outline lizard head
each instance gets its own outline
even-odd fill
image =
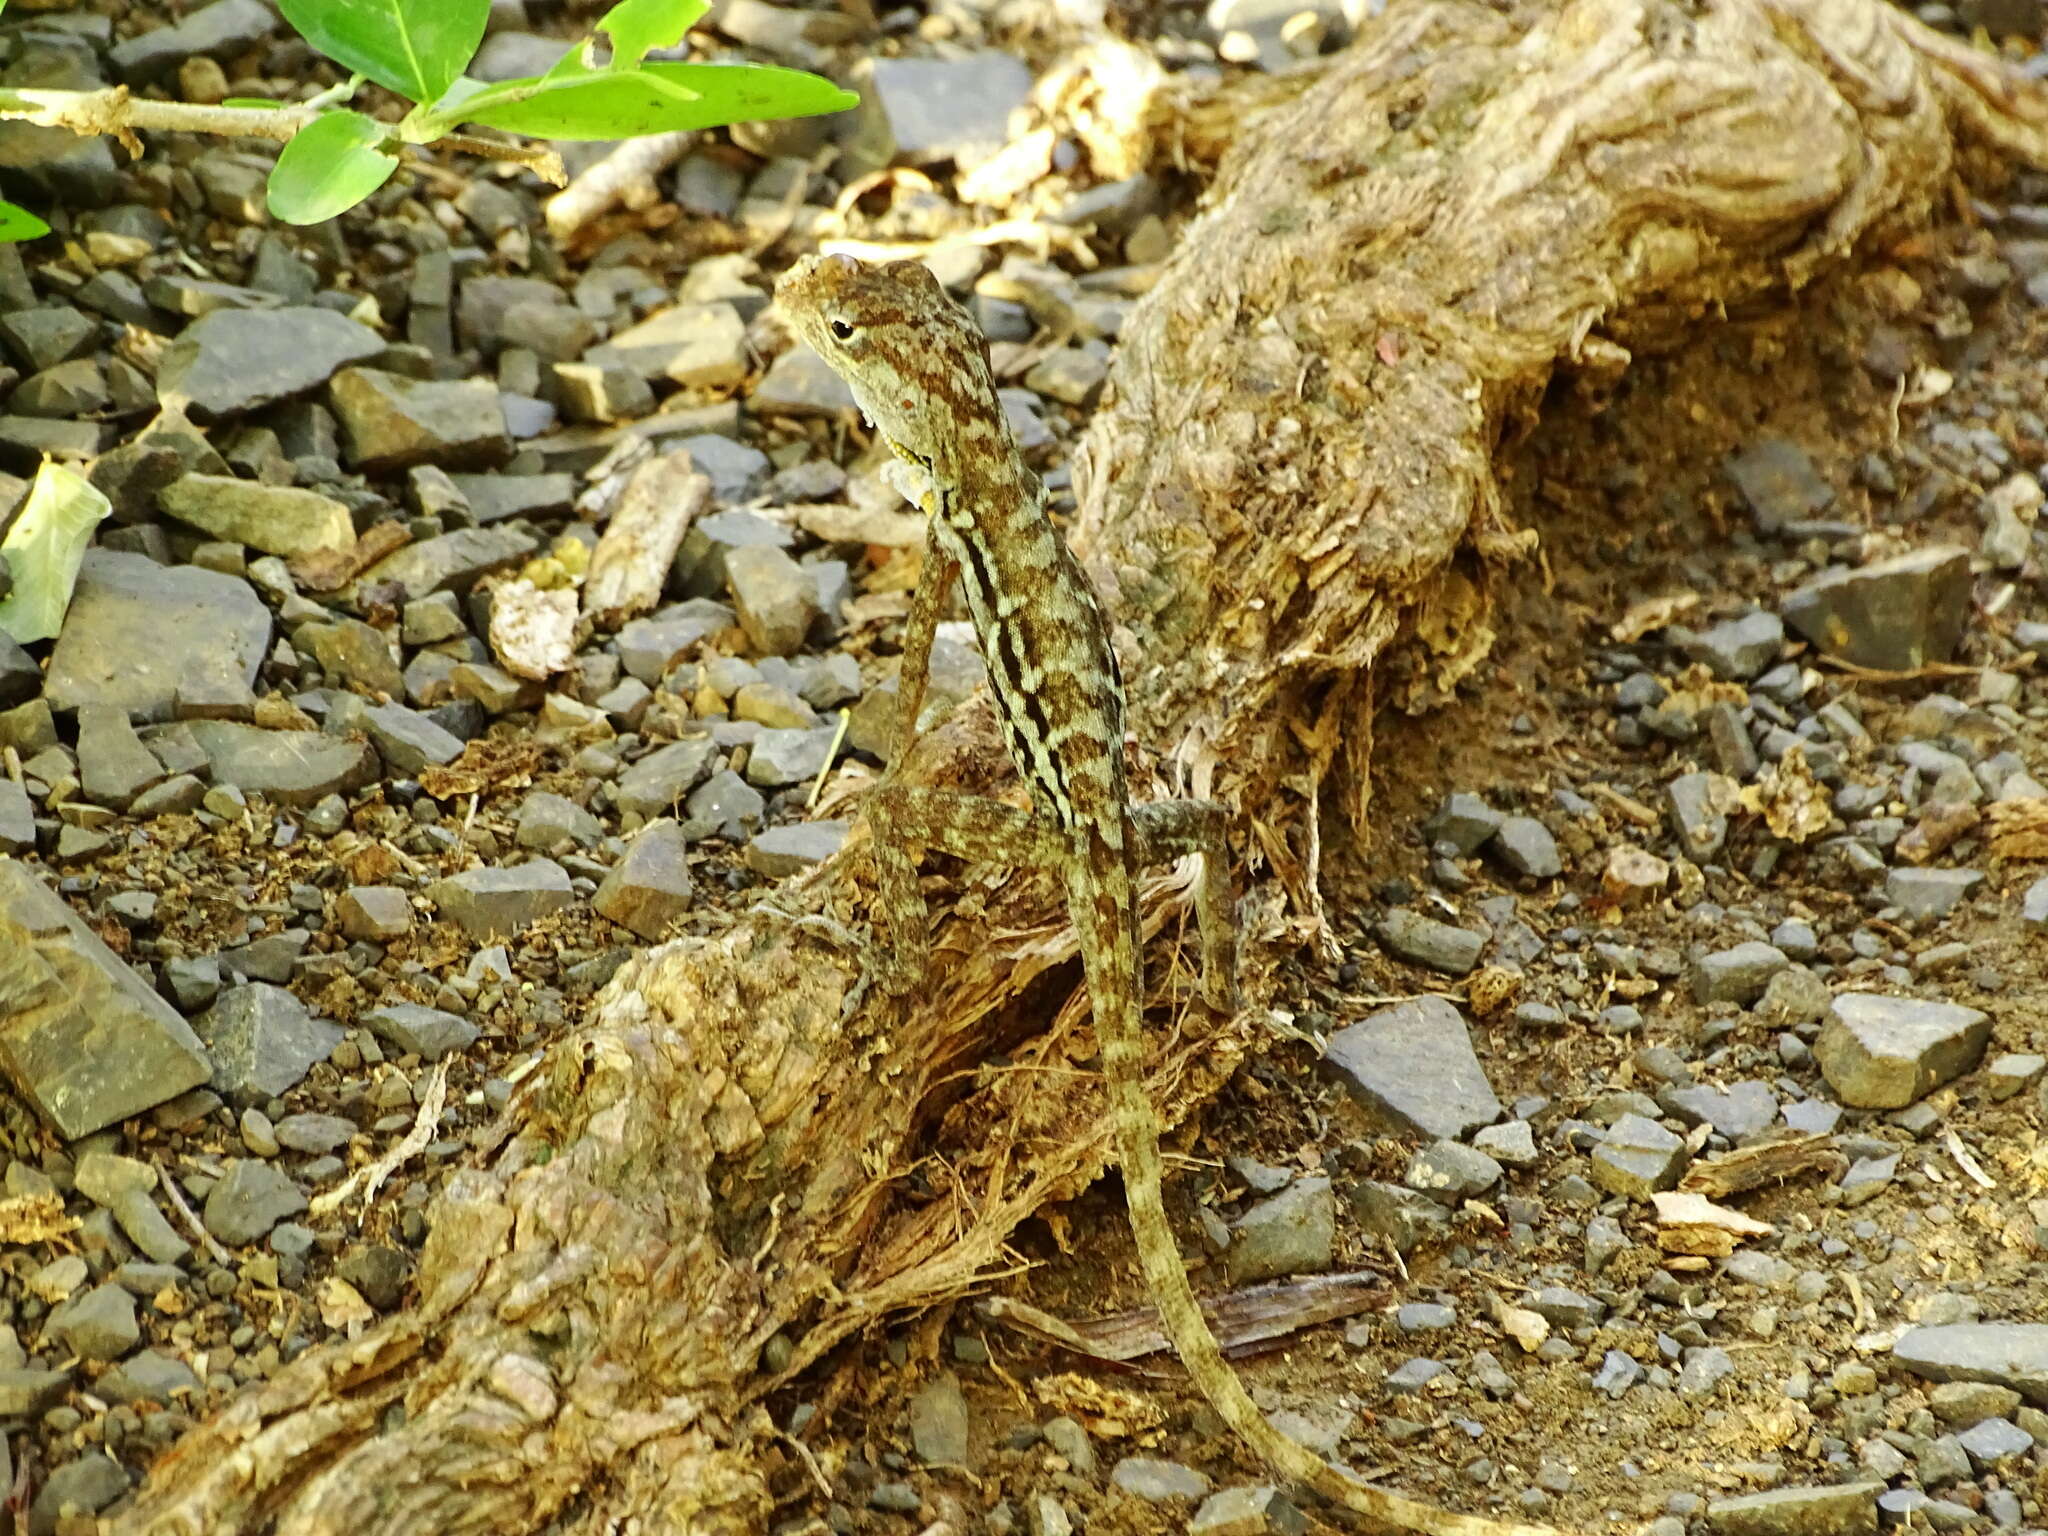
[[[860,407],[898,453],[930,470],[950,471],[958,455],[980,453],[1008,444],[1009,428],[995,392],[985,340],[965,311],[947,295],[931,271],[913,260],[869,265],[844,254],[802,258],[777,284],[776,300],[794,330],[848,383]]]

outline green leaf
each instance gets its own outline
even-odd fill
[[[436,101],[469,62],[481,42],[491,0],[279,0],[286,19],[317,49],[336,61],[416,103]]]
[[[654,63],[628,69],[582,70],[503,82],[474,95],[462,104],[454,119],[540,137],[569,140],[604,140],[712,127],[742,121],[808,116],[845,110],[858,104],[858,97],[817,76],[795,70],[744,64]]]
[[[621,0],[596,23],[597,29],[611,35],[613,69],[634,67],[651,50],[673,47],[680,42],[692,24],[708,10],[708,0]]]
[[[38,238],[51,232],[48,224],[35,213],[0,199],[0,243],[11,243]]]
[[[320,222],[351,208],[381,187],[397,168],[398,158],[381,147],[391,136],[388,127],[351,109],[321,114],[286,143],[273,168],[266,193],[270,214],[286,223],[301,225]]]
[[[25,503],[0,544],[13,576],[13,590],[0,603],[0,632],[23,644],[53,637],[59,632],[92,531],[111,510],[107,497],[72,470],[45,459],[31,487]]]

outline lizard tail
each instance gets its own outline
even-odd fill
[[[1165,1333],[1198,1390],[1230,1428],[1272,1468],[1383,1529],[1428,1533],[1432,1536],[1557,1536],[1548,1528],[1460,1515],[1369,1486],[1327,1462],[1276,1429],[1252,1400],[1201,1312],[1164,1208],[1158,1122],[1143,1074],[1141,943],[1133,885],[1125,855],[1133,835],[1127,823],[1119,847],[1102,830],[1092,830],[1068,892],[1083,962],[1138,1258]]]

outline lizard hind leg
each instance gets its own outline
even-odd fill
[[[1202,994],[1206,1004],[1219,1012],[1230,1013],[1236,1006],[1236,930],[1230,886],[1228,849],[1225,834],[1228,816],[1222,805],[1208,800],[1170,800],[1133,806],[1137,862],[1148,865],[1169,863],[1188,854],[1201,855],[1201,871],[1196,891],[1196,914],[1202,952]]]

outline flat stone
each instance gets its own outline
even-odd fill
[[[374,781],[380,770],[376,751],[369,743],[308,731],[273,731],[229,720],[192,720],[175,726],[205,754],[213,781],[282,806],[310,807],[329,795],[347,793]]]
[[[1725,845],[1728,829],[1727,815],[1717,792],[1716,775],[1701,771],[1678,775],[1667,787],[1666,796],[1670,819],[1682,852],[1696,863],[1711,862]]]
[[[1420,997],[1386,1008],[1336,1033],[1329,1041],[1324,1062],[1362,1107],[1376,1130],[1455,1141],[1500,1118],[1501,1108],[1472,1049],[1465,1019],[1453,1005],[1438,997]]]
[[[24,854],[35,850],[38,838],[34,807],[24,786],[9,779],[0,779],[0,855]]]
[[[411,1053],[431,1062],[464,1050],[478,1038],[480,1032],[476,1025],[460,1015],[413,1003],[401,1002],[384,1005],[361,1015],[359,1021],[379,1038],[403,1053]]]
[[[68,711],[89,704],[112,705],[143,721],[169,720],[180,689],[196,685],[251,689],[271,642],[272,615],[246,581],[195,566],[164,567],[145,556],[91,548],[85,554],[63,628],[53,648],[43,694],[53,710]]]
[[[174,72],[188,57],[203,56],[225,61],[267,39],[278,26],[276,15],[262,0],[219,0],[190,13],[175,25],[161,28],[119,41],[108,52],[108,60],[123,83],[133,85],[153,83]]]
[[[1419,1150],[1408,1164],[1402,1180],[1410,1187],[1451,1204],[1481,1194],[1500,1183],[1502,1166],[1483,1151],[1452,1141],[1437,1141]]]
[[[239,1247],[259,1241],[280,1222],[307,1209],[307,1199],[295,1183],[275,1164],[257,1159],[235,1160],[209,1193],[202,1213],[205,1229],[224,1245]]]
[[[2048,1323],[1975,1322],[1921,1326],[1908,1331],[1893,1347],[1893,1360],[1922,1378],[1937,1382],[1986,1382],[2012,1390],[2035,1406],[2048,1407]]]
[[[48,305],[0,314],[0,342],[24,368],[35,372],[69,361],[89,348],[99,332],[99,322],[67,305]]]
[[[329,395],[344,432],[348,466],[368,472],[391,471],[429,463],[446,468],[484,468],[503,463],[513,452],[499,391],[487,380],[419,380],[373,368],[348,368],[334,375]]]
[[[360,1131],[355,1123],[342,1117],[315,1113],[303,1113],[288,1116],[276,1122],[272,1129],[281,1147],[299,1153],[315,1156],[330,1154],[345,1146]]]
[[[537,519],[564,516],[571,512],[577,489],[576,477],[568,474],[521,474],[499,473],[483,475],[457,474],[450,477],[467,502],[472,517],[481,525],[516,517]]]
[[[1959,1005],[1866,993],[1841,993],[1813,1046],[1813,1054],[1831,1088],[1848,1105],[1863,1108],[1901,1108],[1976,1066],[1990,1038],[1991,1019],[1984,1012]]]
[[[429,716],[396,702],[366,707],[361,713],[361,723],[388,767],[396,774],[412,775],[429,765],[447,765],[461,755],[466,743]]]
[[[194,474],[181,477],[158,493],[158,505],[166,514],[220,538],[284,557],[353,550],[357,541],[351,512],[343,503],[311,490],[264,484],[228,476]]]
[[[189,1365],[182,1361],[153,1349],[144,1349],[137,1352],[103,1374],[94,1385],[95,1394],[114,1403],[151,1402],[166,1406],[174,1405],[200,1392],[202,1384]]]
[[[1685,1142],[1656,1122],[1635,1114],[1626,1114],[1616,1121],[1593,1149],[1590,1160],[1592,1181],[1611,1193],[1641,1200],[1675,1186],[1686,1165]]]
[[[125,811],[134,805],[139,795],[168,777],[162,763],[146,748],[136,734],[126,711],[116,706],[93,704],[78,709],[78,760],[81,793],[94,804]]]
[[[1489,846],[1493,855],[1512,872],[1533,879],[1550,879],[1562,874],[1564,867],[1555,839],[1547,827],[1535,818],[1527,816],[1510,816],[1503,819]]]
[[[1472,1146],[1498,1162],[1517,1169],[1532,1167],[1540,1160],[1532,1129],[1527,1121],[1518,1119],[1482,1128],[1472,1136]]]
[[[442,917],[455,922],[473,938],[511,936],[532,922],[573,903],[575,898],[568,873],[552,860],[540,858],[509,868],[480,867],[434,882],[425,892],[436,904]]]
[[[1886,879],[1886,897],[1903,909],[1908,917],[1916,921],[1933,921],[1948,916],[1984,878],[1982,872],[1970,869],[1904,867],[1891,870]]]
[[[738,621],[727,605],[707,599],[694,599],[651,616],[629,622],[618,632],[617,643],[621,663],[630,675],[649,687],[657,686],[670,667],[708,637],[730,628]]]
[[[1767,535],[1777,533],[1786,523],[1816,517],[1833,504],[1834,492],[1818,473],[1808,453],[1796,443],[1781,437],[1766,437],[1728,458],[1724,467],[1749,507],[1758,532]]]
[[[1705,955],[1696,960],[1691,967],[1690,979],[1694,1000],[1699,1003],[1733,1002],[1745,1006],[1754,1002],[1764,994],[1774,976],[1791,965],[1788,957],[1774,946],[1760,941],[1747,941],[1730,948]]]
[[[68,1390],[73,1376],[68,1371],[16,1368],[0,1368],[0,1416],[16,1420],[36,1417],[57,1403]]]
[[[28,865],[0,856],[0,1069],[41,1117],[63,1137],[74,1140],[146,1110],[206,1081],[212,1067],[200,1042],[182,1018],[92,932]]]
[[[1886,1486],[1878,1481],[1856,1483],[1775,1489],[1766,1492],[1715,1500],[1707,1506],[1707,1523],[1714,1536],[1864,1536],[1878,1529],[1877,1497]]]
[[[363,572],[355,584],[356,592],[396,588],[405,602],[443,591],[465,595],[479,578],[519,564],[537,551],[539,543],[533,535],[515,528],[497,527],[458,530],[403,547]]]
[[[958,1378],[950,1372],[942,1373],[913,1396],[910,1408],[910,1426],[913,1450],[925,1465],[966,1466],[969,1452],[969,1409]]]
[[[1409,908],[1394,908],[1382,918],[1375,931],[1383,947],[1396,957],[1448,975],[1465,975],[1475,965],[1486,941],[1482,934],[1433,919]]]
[[[1207,1497],[1188,1526],[1188,1536],[1304,1536],[1308,1529],[1307,1517],[1282,1493],[1271,1485],[1229,1487]]]
[[[1769,1084],[1753,1079],[1736,1082],[1725,1089],[1702,1085],[1672,1087],[1659,1094],[1659,1103],[1690,1124],[1706,1123],[1733,1142],[1762,1132],[1777,1120],[1780,1104]]]
[[[109,1281],[69,1300],[52,1312],[46,1325],[47,1331],[62,1341],[68,1352],[88,1360],[114,1360],[138,1344],[140,1333],[134,1298],[119,1285]]]
[[[1231,1242],[1223,1257],[1231,1285],[1242,1285],[1293,1274],[1321,1273],[1331,1266],[1335,1232],[1335,1198],[1329,1178],[1320,1175],[1299,1177],[1286,1190],[1255,1203],[1231,1225]]]
[[[738,621],[757,654],[768,656],[796,655],[821,612],[817,584],[811,573],[780,549],[765,545],[731,549],[726,556],[727,579]]]
[[[195,1029],[210,1051],[215,1065],[209,1086],[235,1105],[259,1104],[282,1095],[300,1083],[313,1066],[327,1059],[345,1032],[333,1022],[315,1017],[305,1005],[281,987],[259,980],[224,989],[214,1005],[194,1021]]]
[[[159,395],[165,405],[182,409],[199,421],[208,421],[241,414],[319,387],[348,365],[378,355],[387,343],[371,329],[330,310],[306,305],[260,311],[221,309],[192,322],[165,351],[157,375]]]
[[[27,1530],[34,1536],[47,1536],[57,1530],[62,1513],[67,1507],[96,1513],[129,1490],[130,1477],[120,1464],[103,1452],[95,1449],[53,1470],[29,1508]]]
[[[1127,1456],[1118,1461],[1111,1473],[1110,1482],[1121,1491],[1151,1504],[1204,1498],[1212,1487],[1211,1479],[1204,1473],[1179,1463],[1151,1457]]]
[[[1711,626],[1703,631],[1672,630],[1671,637],[1681,652],[1690,659],[1704,664],[1717,678],[1746,682],[1756,678],[1775,662],[1784,640],[1784,623],[1775,613],[1759,611]]]
[[[2048,1070],[2048,1058],[2038,1053],[2003,1053],[1991,1062],[1986,1070],[1985,1085],[1988,1099],[1997,1102],[2014,1097],[2041,1079]]]
[[[707,773],[719,750],[710,736],[687,738],[662,747],[633,763],[613,786],[613,802],[622,813],[650,817],[672,814],[683,798]]]
[[[812,729],[765,729],[755,739],[747,764],[745,777],[749,783],[765,788],[812,782],[823,772],[830,760],[837,732],[833,725],[822,725]]]
[[[666,378],[690,388],[728,388],[743,382],[749,372],[745,322],[731,303],[716,302],[675,306],[657,312],[588,353],[587,360],[601,365],[618,365],[646,379]]]
[[[787,824],[762,830],[749,840],[741,858],[750,870],[766,879],[780,879],[809,868],[835,855],[844,843],[852,823],[842,819],[822,819],[810,822]]]
[[[1836,568],[1824,572],[1785,597],[1781,609],[1785,622],[1827,654],[1860,666],[1888,670],[1910,670],[1951,660],[1968,618],[1971,579],[1969,551],[1959,547],[1939,547],[1917,551],[1856,569]]]
[[[687,840],[678,822],[664,818],[649,823],[633,839],[626,852],[599,886],[592,903],[597,912],[652,943],[663,936],[671,922],[690,911],[694,887],[687,865]]]
[[[1008,119],[1013,109],[1023,103],[1033,84],[1030,69],[1009,54],[988,49],[954,58],[874,58],[856,76],[862,100],[847,151],[855,175],[896,163],[923,165],[949,159],[968,170],[1008,143]]]

